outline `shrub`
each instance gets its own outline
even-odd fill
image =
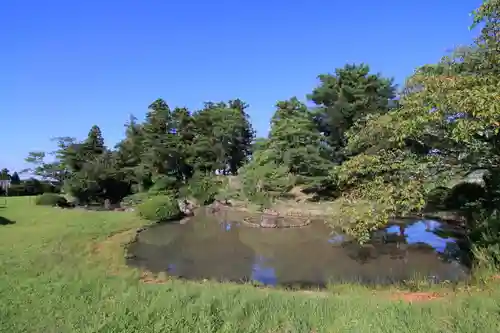
[[[195,199],[198,203],[202,205],[206,205],[212,203],[215,199],[221,187],[222,183],[216,176],[212,175],[199,175],[195,174],[193,178],[191,178],[186,187],[182,188],[181,194],[187,197],[191,197]]]
[[[176,178],[168,176],[160,176],[155,179],[153,184],[149,189],[148,191],[152,194],[165,194],[170,192],[176,189],[178,183]]]
[[[221,201],[223,202],[233,200],[244,200],[245,198],[242,193],[241,185],[238,176],[222,176],[218,178],[221,180],[218,190],[218,192],[215,196],[215,200]]]
[[[38,196],[37,195],[36,202],[35,200],[36,205],[55,206],[59,206],[63,207],[68,206],[68,204],[67,200],[63,196],[53,193],[45,193]]]
[[[137,206],[138,210],[139,216],[145,219],[152,221],[161,222],[173,220],[181,217],[182,215],[177,201],[174,197],[170,196],[155,196],[146,200]]]
[[[137,193],[124,197],[120,203],[120,207],[127,208],[134,207],[142,203],[152,197],[152,195],[146,192],[140,192],[142,193]]]
[[[242,191],[246,198],[255,203],[262,204],[272,200],[283,196],[292,189],[295,184],[296,180],[294,176],[290,174],[287,167],[278,165],[273,162],[261,163],[252,161],[241,169],[240,176],[242,187]]]

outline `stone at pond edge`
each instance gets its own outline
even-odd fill
[[[277,220],[278,216],[276,215],[263,214],[261,217],[260,222],[260,226],[264,228],[276,228],[277,226]]]
[[[185,199],[183,200],[178,200],[178,203],[180,211],[186,216],[193,216],[195,207],[194,204]]]
[[[124,258],[129,260],[132,259],[136,258],[136,256],[132,254],[126,253],[124,257]]]

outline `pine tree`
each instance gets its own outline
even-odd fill
[[[332,150],[334,160],[339,163],[345,159],[343,151],[347,141],[345,134],[355,123],[370,114],[386,113],[390,108],[390,102],[395,96],[395,87],[392,79],[385,78],[378,74],[370,74],[370,69],[368,65],[362,64],[360,65],[347,65],[342,68],[337,68],[334,74],[327,74],[319,75],[320,85],[308,96],[317,106],[315,117],[319,129],[327,138]]]
[[[143,126],[143,150],[141,156],[141,161],[142,167],[154,177],[161,175],[166,175],[168,172],[169,151],[167,147],[167,139],[168,127],[171,116],[171,112],[169,107],[165,101],[161,99],[158,99],[149,106],[149,111],[146,115],[146,120]]]
[[[332,165],[329,159],[329,150],[324,137],[318,130],[313,121],[312,116],[305,105],[294,97],[286,101],[281,101],[276,104],[276,110],[271,122],[271,129],[267,146],[271,156],[278,165],[286,165],[292,174],[299,175],[307,179],[326,177]]]
[[[84,151],[86,158],[91,159],[97,158],[97,157],[105,152],[106,148],[104,145],[104,139],[101,131],[98,125],[93,125],[88,134],[87,139],[83,142],[82,147]]]
[[[130,181],[138,182],[137,169],[141,161],[141,155],[143,147],[143,138],[142,127],[134,116],[131,116],[129,122],[125,125],[126,127],[125,138],[116,145],[116,155],[119,167],[123,169]]]
[[[11,176],[8,169],[6,168],[2,168],[4,169],[0,170],[0,180],[10,180],[11,178]]]
[[[17,172],[14,172],[11,176],[11,184],[14,185],[19,185],[21,182],[21,180]]]

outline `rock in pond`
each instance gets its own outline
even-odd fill
[[[186,200],[178,200],[178,203],[180,211],[186,216],[193,216],[194,214],[194,205],[188,201]]]
[[[278,226],[277,219],[278,221],[278,216],[276,215],[264,214],[261,216],[260,225],[261,227],[266,228],[275,228]]]

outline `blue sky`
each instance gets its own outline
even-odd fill
[[[93,123],[101,127],[108,145],[112,146],[123,137],[124,124],[132,113],[142,120],[148,105],[160,96],[172,106],[185,106],[191,109],[199,109],[203,102],[241,98],[251,105],[248,111],[259,135],[266,135],[275,102],[295,95],[301,99],[317,84],[317,74],[330,72],[346,63],[367,62],[373,70],[395,78],[399,84],[419,65],[436,61],[451,47],[471,41],[473,35],[468,29],[470,22],[469,12],[480,4],[480,0],[463,1],[441,0],[402,1],[386,0],[377,2],[365,0],[357,1],[315,0],[303,1],[245,1],[105,0],[68,1],[58,0],[4,0],[0,8],[0,61],[1,65],[0,86],[1,143],[0,166],[16,171],[25,167],[24,158],[30,150],[53,150],[50,137],[65,136],[84,138]]]

